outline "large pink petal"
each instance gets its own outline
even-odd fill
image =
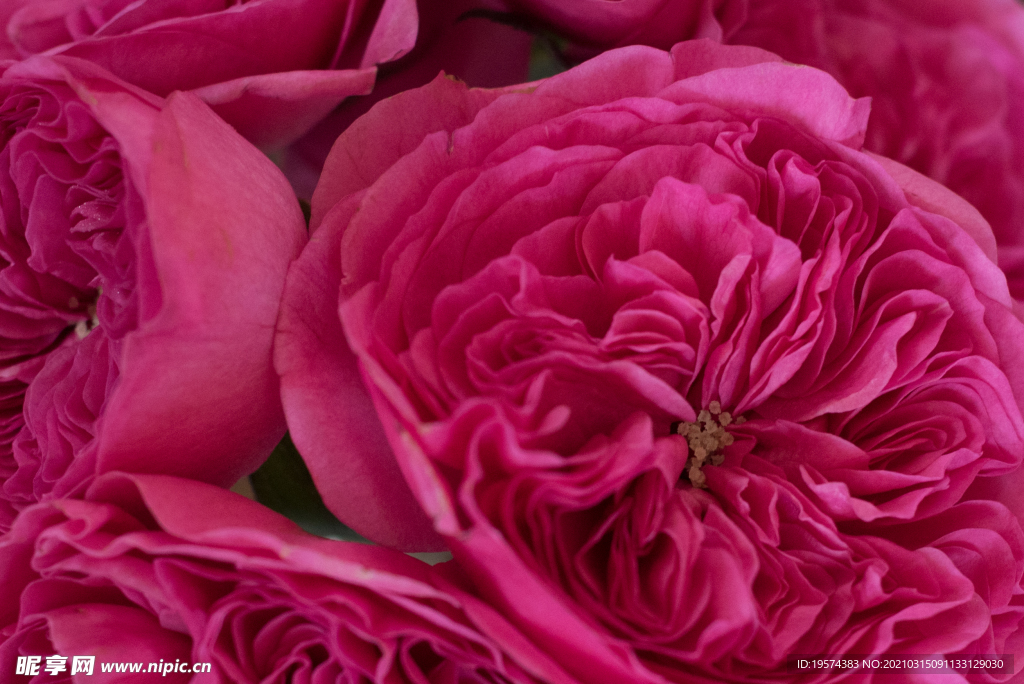
[[[199,88],[192,91],[252,143],[265,148],[273,148],[288,144],[308,130],[347,97],[353,95],[366,95],[372,91],[376,74],[374,67],[355,70],[328,70],[294,71],[248,76]]]
[[[348,3],[331,0],[277,0],[273,2],[253,2],[225,11],[181,17],[170,16],[119,35],[98,35],[58,48],[62,53],[96,62],[124,79],[159,95],[165,95],[176,89],[190,89],[256,74],[329,67],[338,47]]]
[[[106,408],[100,438],[99,469],[174,473],[226,485],[256,468],[285,431],[278,395],[278,382],[271,363],[271,344],[286,268],[304,244],[303,219],[293,194],[277,168],[191,94],[172,95],[156,126],[146,201],[154,269],[160,285],[159,311],[144,313],[140,327],[126,338],[120,382]]]
[[[275,365],[281,377],[281,392],[291,436],[307,465],[327,506],[340,520],[367,538],[392,547],[419,551],[444,549],[444,544],[415,500],[402,475],[360,375],[355,355],[349,350],[337,313],[340,279],[340,240],[345,221],[333,220],[315,233],[307,248],[290,269],[284,295],[275,351]]]
[[[469,89],[462,84],[439,75],[429,86],[402,93],[376,104],[373,109],[374,114],[357,120],[336,141],[326,162],[312,202],[311,230],[316,230],[327,211],[346,195],[363,189],[397,161],[417,147],[427,134],[441,130],[452,130],[471,121],[477,112],[498,96],[500,92]]]

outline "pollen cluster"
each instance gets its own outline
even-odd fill
[[[690,454],[684,467],[691,484],[698,488],[706,488],[706,476],[701,469],[704,464],[719,465],[725,460],[721,449],[733,443],[734,437],[725,429],[731,424],[742,424],[746,420],[742,417],[733,418],[731,413],[722,411],[720,401],[711,401],[708,408],[700,411],[695,422],[681,422],[676,429],[677,433],[687,438]]]
[[[88,304],[87,310],[89,318],[85,320],[79,320],[76,324],[74,329],[78,339],[82,339],[88,335],[90,331],[99,325],[96,303]],[[79,300],[75,297],[71,297],[69,301],[69,307],[74,309],[80,306]]]

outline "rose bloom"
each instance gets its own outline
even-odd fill
[[[91,63],[65,57],[37,57],[7,67],[0,78],[0,201],[3,217],[0,239],[0,393],[0,529],[7,529],[15,511],[44,497],[70,493],[96,472],[115,469],[181,474],[227,486],[257,467],[285,432],[270,349],[286,268],[305,242],[304,219],[285,179],[275,166],[192,95],[177,93],[165,101],[126,84]]]
[[[999,264],[1007,274],[1013,296],[1024,300],[1024,10],[1016,0],[945,0],[923,3],[912,0],[673,0],[624,0],[617,2],[586,0],[479,0],[488,7],[520,14],[578,42],[585,53],[627,44],[645,44],[666,48],[676,41],[700,37],[769,49],[790,61],[822,68],[835,76],[854,96],[872,96],[872,112],[865,145],[868,149],[897,160],[939,181],[974,204],[991,224],[999,245]]]
[[[102,672],[102,663],[139,662],[145,673],[150,663],[210,663],[209,674],[162,673],[160,682],[407,682],[416,684],[574,682],[495,612],[460,588],[457,575],[397,552],[362,544],[330,541],[308,535],[288,520],[241,496],[205,484],[164,476],[131,476],[114,473],[97,479],[83,500],[56,500],[27,509],[0,543],[0,659],[11,668],[19,655],[69,655],[66,682],[73,654],[96,656],[92,676],[80,675],[74,681],[113,681]],[[58,681],[42,670],[32,681]]]
[[[0,57],[21,57],[41,53],[68,55],[94,61],[130,83],[163,97],[176,90],[192,90],[256,145],[274,147],[291,141],[307,130],[347,96],[368,93],[373,87],[377,64],[398,58],[412,47],[416,37],[417,19],[415,0],[388,0],[369,8],[360,0],[235,0],[228,2],[167,2],[151,0],[6,0],[0,14],[6,44],[0,43]]]
[[[665,52],[641,46],[613,50],[551,79],[516,89],[476,91],[444,78],[379,104],[338,139],[314,198],[311,242],[289,272],[275,352],[290,431],[329,507],[359,531],[391,544],[430,546],[430,523],[487,597],[570,672],[586,682],[825,680],[830,671],[787,673],[787,654],[1020,653],[1024,533],[1010,509],[970,488],[1019,469],[1024,447],[1024,325],[1015,318],[989,227],[969,204],[936,183],[892,161],[861,151],[870,109],[822,71],[782,63],[765,51],[697,40]],[[429,519],[412,518],[409,490]]]

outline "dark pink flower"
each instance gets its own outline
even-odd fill
[[[0,18],[12,48],[22,56],[43,53],[68,55],[94,61],[128,82],[163,97],[176,90],[193,90],[248,139],[261,146],[276,146],[295,140],[347,96],[367,93],[372,89],[377,65],[398,58],[414,45],[417,28],[417,14],[414,0],[390,0],[370,6],[363,0],[223,0],[185,3],[150,0],[10,0],[11,10],[0,10]]]
[[[325,540],[304,533],[290,521],[245,498],[201,483],[169,477],[108,474],[95,482],[83,500],[55,500],[26,510],[0,544],[0,660],[14,664],[17,655],[96,655],[93,677],[102,682],[101,664],[113,662],[164,662],[211,663],[210,674],[196,678],[180,674],[164,675],[166,681],[451,683],[518,682],[574,682],[494,611],[461,588],[456,573],[380,547]],[[57,681],[42,672],[34,681]]]
[[[499,91],[472,90],[444,79],[379,104],[338,139],[313,199],[312,241],[289,272],[275,353],[290,430],[328,504],[346,522],[389,543],[430,543],[425,520],[407,521],[407,487],[485,594],[568,670],[587,682],[764,681],[784,680],[787,653],[1001,653],[1019,648],[1024,602],[1024,539],[1018,519],[1000,502],[964,499],[969,486],[1018,470],[1024,453],[1024,325],[1015,318],[990,229],[973,207],[940,185],[895,162],[860,151],[870,109],[822,71],[785,64],[762,50],[695,40],[665,52],[641,46],[612,51],[545,82]]]
[[[122,82],[94,65],[77,59],[35,57],[8,67],[0,77],[0,199],[4,216],[0,233],[0,388],[3,398],[0,433],[0,529],[9,526],[13,512],[57,491],[67,494],[96,471],[116,469],[181,474],[227,486],[256,467],[285,432],[270,349],[286,268],[305,242],[304,221],[288,183],[274,165],[191,94],[175,94],[165,101]]]
[[[646,0],[553,2],[549,0],[480,0],[485,5],[522,14],[576,40],[594,51],[632,43],[666,47],[675,41],[703,37],[771,50],[789,61],[818,67],[831,73],[856,97],[871,96],[872,108],[865,145],[869,149],[899,161],[939,181],[973,203],[991,224],[999,244],[999,264],[1007,274],[1013,296],[1024,300],[1024,10],[1016,0],[945,0],[923,4],[912,0]]]

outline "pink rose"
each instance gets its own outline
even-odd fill
[[[1024,300],[1024,10],[1016,0],[942,0],[923,4],[914,0],[718,0],[621,1],[479,0],[484,5],[524,14],[594,49],[637,43],[665,47],[675,41],[703,37],[772,50],[787,60],[826,69],[855,96],[873,98],[865,147],[901,162],[933,178],[972,202],[991,224],[999,245],[999,263],[1007,275],[1013,296]]]
[[[305,242],[304,222],[293,194],[277,168],[191,94],[175,94],[165,101],[122,82],[89,62],[63,57],[37,57],[8,67],[0,77],[2,231],[0,235],[0,312],[3,319],[0,434],[0,529],[6,529],[15,511],[42,498],[69,493],[95,472],[118,469],[179,474],[227,486],[257,467],[283,435],[284,425],[270,350],[286,268]]]
[[[989,227],[966,201],[906,167],[860,150],[870,109],[822,71],[789,65],[758,49],[695,40],[664,52],[642,46],[614,50],[545,82],[499,91],[471,90],[445,79],[379,104],[338,138],[314,197],[311,242],[289,271],[275,352],[291,434],[331,509],[359,531],[391,543],[431,543],[423,519],[409,521],[407,488],[485,595],[567,670],[586,682],[777,681],[788,654],[1019,653],[1024,600],[1024,532],[1003,503],[964,499],[967,487],[1019,469],[1024,449],[1024,324],[1015,319]]]
[[[22,655],[95,655],[93,681],[113,681],[100,670],[105,663],[141,662],[144,673],[150,662],[210,663],[210,675],[193,679],[190,674],[164,673],[162,681],[301,682],[538,682],[575,682],[491,609],[458,586],[457,572],[431,566],[397,552],[361,544],[329,541],[305,534],[290,521],[245,498],[207,485],[171,477],[110,474],[95,481],[84,500],[55,500],[26,510],[0,544],[0,661],[8,668]],[[54,681],[43,671],[33,681]]]
[[[45,52],[82,58],[98,63],[126,81],[163,97],[176,90],[193,90],[248,139],[261,146],[279,146],[297,138],[349,95],[364,94],[372,90],[377,64],[398,58],[413,46],[418,26],[414,0],[388,0],[369,9],[363,0],[259,0],[228,2],[163,2],[156,0],[11,0],[13,8],[0,11],[12,48],[23,56]]]

